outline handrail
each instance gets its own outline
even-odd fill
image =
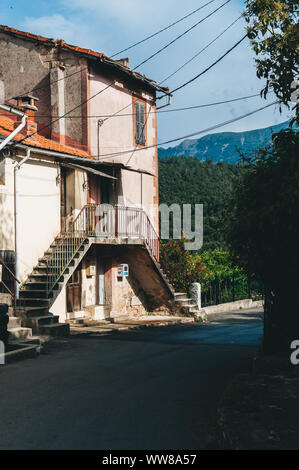
[[[159,262],[159,238],[148,216],[143,209],[134,207],[119,206],[121,205],[112,206],[108,204],[87,204],[82,208],[77,216],[70,226],[67,232],[61,233],[61,238],[52,252],[45,261],[47,268],[47,294],[49,295],[80,248],[86,239],[90,237],[105,238],[115,237],[122,238],[126,238],[130,237],[143,239],[148,249],[154,258]]]
[[[14,302],[14,313],[16,309],[16,283],[17,281],[20,285],[20,281],[11,270],[7,265],[1,257],[0,260],[0,264],[2,264],[14,280],[14,289],[12,292],[3,280],[2,277],[0,281],[7,291],[13,298]]]

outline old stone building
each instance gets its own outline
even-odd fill
[[[1,150],[0,195],[1,226],[0,231],[0,248],[2,259],[16,266],[15,274],[20,281],[18,305],[27,325],[39,331],[56,331],[60,323],[72,318],[85,317],[97,319],[112,319],[141,314],[162,306],[172,306],[174,292],[161,270],[159,263],[158,170],[156,102],[157,93],[168,96],[168,89],[157,85],[154,81],[129,69],[128,60],[115,61],[100,53],[67,44],[62,40],[51,39],[0,26],[0,103],[0,140],[4,140],[25,120],[25,124]]]

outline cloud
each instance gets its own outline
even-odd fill
[[[22,28],[33,33],[42,35],[48,37],[63,39],[67,42],[75,44],[80,43],[84,48],[84,41],[88,46],[93,38],[90,35],[90,28],[84,23],[80,23],[75,19],[66,19],[62,14],[55,14],[48,16],[44,16],[35,18],[26,16],[21,27]]]
[[[204,4],[208,0],[191,0],[184,2],[169,0],[109,0],[53,0],[53,4],[37,18],[38,9],[23,21],[19,28],[47,36],[61,38],[73,44],[103,52],[110,55],[138,41],[173,22]],[[182,107],[238,97],[259,92],[263,86],[263,81],[257,79],[254,61],[254,54],[247,39],[207,73],[174,95],[173,100],[173,107]],[[233,0],[219,11],[165,50],[142,66],[139,71],[159,82],[174,71],[212,40],[241,14],[245,4],[239,0]],[[245,113],[266,104],[264,100],[254,99],[183,113],[167,113],[159,115],[159,141],[173,137],[190,133],[197,129],[208,127],[220,122]],[[164,83],[172,89],[182,84],[209,66],[244,35],[245,19],[241,19],[210,47],[173,77]],[[224,0],[215,0],[215,2],[163,33],[122,54],[129,56],[132,67],[144,60],[224,2]],[[243,130],[272,125],[275,119],[281,122],[286,118],[286,113],[280,115],[274,107],[226,127],[227,130]],[[269,102],[273,99],[270,95]]]

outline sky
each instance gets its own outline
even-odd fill
[[[44,36],[63,39],[72,44],[102,52],[109,56],[174,22],[207,2],[209,0],[189,0],[185,2],[178,0],[46,0],[0,0],[1,24]],[[192,106],[240,97],[257,93],[263,88],[264,82],[256,77],[254,55],[247,38],[217,65],[196,81],[174,94],[171,108]],[[209,18],[137,70],[159,83],[204,47],[236,19],[240,16],[244,8],[244,1],[232,0]],[[266,101],[260,97],[218,106],[174,113],[161,113],[158,117],[158,142],[190,134],[246,113],[274,101],[274,95],[269,95]],[[211,64],[235,43],[245,34],[245,22],[242,17],[234,26],[189,64],[162,85],[173,89],[195,76]],[[118,57],[129,57],[132,68],[158,50],[225,2],[225,0],[213,0],[215,1],[175,26]],[[277,106],[273,106],[266,110],[221,128],[216,132],[229,131],[243,131],[270,126],[285,121],[290,117],[290,113],[285,107],[281,114]]]

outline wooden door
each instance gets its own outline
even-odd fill
[[[100,177],[96,175],[92,174],[88,174],[88,188],[89,186],[88,203],[91,204],[100,204],[101,200],[100,185]]]
[[[73,274],[69,280],[67,284],[66,292],[67,296],[67,312],[81,311],[81,307],[81,269],[77,269]]]

